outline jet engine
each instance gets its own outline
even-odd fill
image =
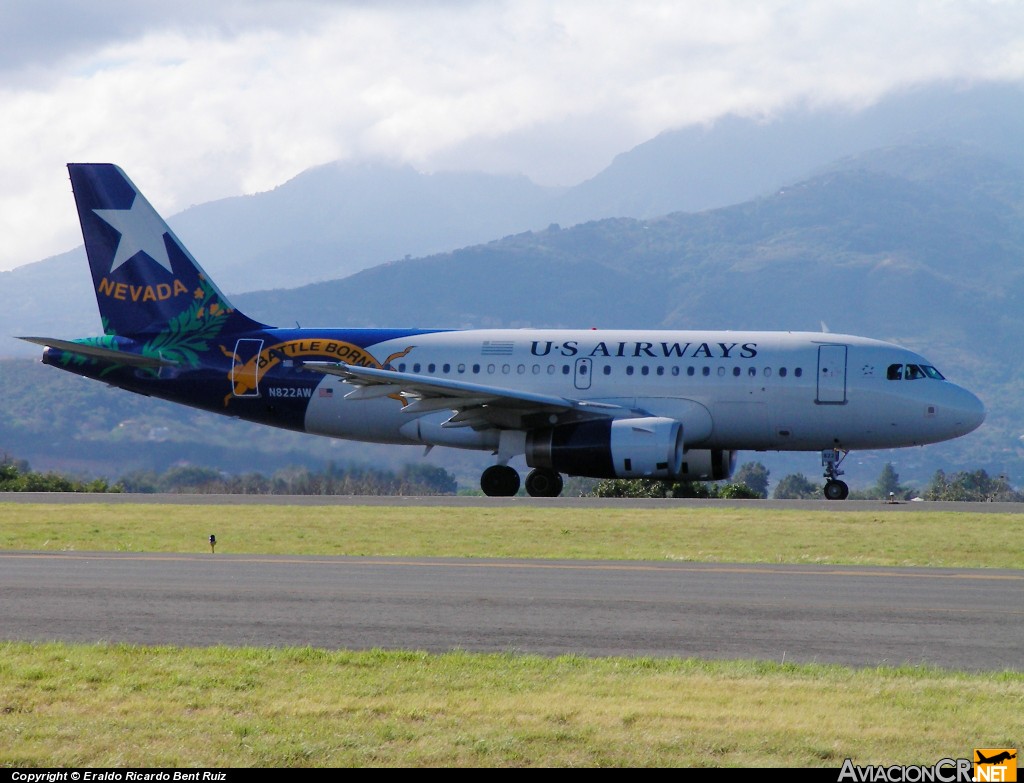
[[[546,468],[560,473],[598,478],[646,478],[688,481],[727,479],[732,475],[736,461],[736,452],[720,450],[684,449],[682,424],[677,420],[659,417],[643,417],[624,419],[603,419],[538,429],[527,433],[525,454],[527,465],[534,468]]]
[[[737,459],[737,452],[726,450],[689,449],[685,451],[680,474],[674,478],[683,481],[711,481],[724,480],[730,478],[734,472]]]
[[[730,476],[736,459],[732,452],[684,449],[682,424],[674,419],[659,417],[639,417],[626,419],[602,419],[538,429],[527,433],[525,457],[529,467],[549,469],[564,474],[600,478],[642,478],[688,480],[717,480]]]

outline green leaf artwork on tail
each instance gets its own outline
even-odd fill
[[[72,341],[80,344],[100,347],[113,351],[119,351],[120,347],[115,340],[115,336],[109,328],[107,319],[103,317],[102,322],[105,334],[99,337],[82,338]],[[77,365],[83,365],[96,362],[96,359],[79,354],[72,353],[64,351],[60,360],[62,366]],[[101,376],[107,374],[119,364],[101,371]]]
[[[210,342],[219,335],[233,310],[226,308],[220,303],[219,294],[208,282],[204,275],[200,275],[200,287],[195,291],[194,300],[190,306],[169,320],[165,328],[141,346],[140,351],[142,355],[196,367],[200,365],[199,354],[209,350]],[[101,347],[113,351],[122,350],[107,319],[103,318],[104,336],[84,338],[74,341],[81,344]],[[97,361],[96,359],[79,354],[65,352],[61,358],[62,365],[81,365]],[[116,364],[102,371],[101,376],[125,365]],[[147,368],[143,371],[156,375],[159,371]]]
[[[199,365],[199,353],[209,350],[210,341],[220,333],[232,311],[220,305],[218,293],[208,282],[204,275],[200,275],[200,288],[195,291],[195,300],[191,306],[170,320],[166,328],[141,348],[142,355],[183,363],[195,367]]]

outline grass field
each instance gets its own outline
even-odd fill
[[[745,508],[585,509],[540,509],[346,506],[173,505],[123,504],[44,505],[0,503],[0,550],[183,552],[209,552],[209,534],[217,535],[217,553],[379,556],[496,557],[767,563],[810,563],[934,567],[1024,568],[1024,514],[754,510]]]
[[[1024,670],[976,675],[916,667],[867,669],[750,662],[452,654],[432,655],[416,651],[332,651],[311,649],[147,648],[119,645],[0,644],[0,766],[186,767],[824,767],[838,769],[847,757],[857,765],[932,764],[944,757],[969,757],[973,748],[1024,746]],[[627,559],[998,568],[1024,568],[1024,514],[804,512],[721,509],[608,510],[238,506],[40,505],[0,503],[0,550],[209,552],[208,536],[217,534],[217,552],[334,555]]]

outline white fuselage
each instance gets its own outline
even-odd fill
[[[855,336],[825,333],[707,331],[547,330],[522,329],[435,332],[369,346],[378,361],[403,352],[389,367],[400,372],[491,387],[616,405],[627,415],[643,414],[682,421],[686,447],[739,450],[873,449],[920,445],[954,438],[975,429],[985,417],[982,404],[972,393],[940,377],[924,357],[894,344]],[[493,429],[449,428],[440,426],[452,416],[451,409],[407,414],[400,398],[345,399],[354,386],[330,375],[320,383],[333,393],[313,396],[306,413],[306,431],[337,437],[391,443],[419,443],[481,449],[496,448],[498,435]],[[894,366],[927,368],[933,374],[913,379],[891,379]]]

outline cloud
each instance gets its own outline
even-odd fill
[[[1013,2],[868,0],[841,2],[637,2],[529,0],[510,2],[183,2],[168,4],[115,0],[87,4],[45,1],[0,9],[0,28],[16,44],[0,49],[0,173],[0,269],[26,263],[81,243],[63,164],[74,159],[119,162],[165,215],[210,199],[271,188],[310,166],[336,159],[379,158],[409,163],[423,170],[462,168],[523,173],[544,184],[573,184],[600,171],[613,156],[669,128],[709,122],[728,113],[769,118],[791,105],[862,107],[897,88],[939,80],[1019,80],[1024,78],[1024,6]]]

